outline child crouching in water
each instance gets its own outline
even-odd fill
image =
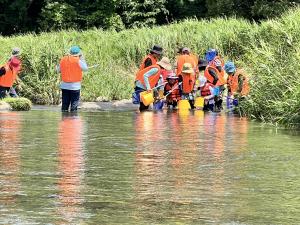
[[[214,88],[213,84],[207,82],[207,80],[204,76],[200,76],[199,79],[199,86],[198,88],[200,96],[204,98],[204,105],[203,110],[206,111],[214,111],[214,106],[215,102],[214,99],[215,95],[214,92]]]
[[[164,94],[166,97],[167,107],[170,108],[176,108],[177,106],[178,101],[181,99],[181,95],[178,80],[178,78],[174,72],[173,72],[168,75],[167,80],[168,83],[165,85],[164,90]]]

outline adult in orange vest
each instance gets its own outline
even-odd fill
[[[78,106],[80,98],[81,83],[83,75],[83,71],[87,71],[88,67],[82,55],[81,50],[78,46],[72,46],[70,49],[70,54],[65,56],[60,60],[60,64],[57,68],[58,72],[60,72],[62,81],[60,85],[62,92],[62,106],[61,111],[68,111],[70,107],[70,111],[77,111]]]
[[[0,68],[0,98],[5,98],[8,93],[10,89],[16,80],[17,78],[17,74],[20,69],[20,67],[21,63],[19,59],[15,57],[12,57],[7,63]]]
[[[150,92],[154,88],[158,85],[162,85],[164,81],[162,75],[163,71],[167,70],[171,70],[172,68],[170,61],[167,57],[163,57],[160,61],[155,64],[137,72],[135,80],[135,91],[133,95],[135,96],[134,99],[137,100],[133,102],[136,104],[140,104],[140,111],[146,110],[150,106],[145,106],[140,100],[139,102],[139,97],[141,92],[146,90]],[[163,91],[163,86],[161,88]]]
[[[184,63],[183,66],[181,74],[179,76],[179,82],[182,82],[181,87],[181,91],[182,95],[181,98],[189,101],[192,109],[193,107],[194,109],[194,89],[196,78],[195,72],[193,67],[191,63]]]
[[[225,64],[224,68],[226,72],[228,75],[228,79],[227,84],[229,97],[230,96],[238,95],[240,97],[244,97],[249,94],[250,89],[249,84],[248,77],[245,72],[244,70],[236,68],[233,62],[229,61]]]
[[[159,60],[162,54],[163,50],[163,48],[162,47],[158,45],[154,45],[152,49],[151,49],[149,54],[143,59],[141,64],[140,65],[140,70],[142,70],[152,65],[155,65]]]
[[[176,67],[176,74],[179,75],[181,74],[183,69],[183,65],[186,63],[190,63],[192,65],[192,69],[193,69],[196,76],[197,76],[199,72],[198,67],[198,58],[196,55],[192,54],[189,48],[185,47],[184,47],[180,53],[177,57],[175,65]]]

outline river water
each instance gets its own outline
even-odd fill
[[[229,224],[300,224],[300,133],[263,125],[230,115],[209,113],[205,114],[201,111],[189,112],[81,112],[77,114],[62,114],[54,110],[50,111],[39,110],[27,112],[0,112],[0,224]]]

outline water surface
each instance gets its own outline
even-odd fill
[[[209,113],[205,115],[202,111],[188,112],[83,112],[76,114],[62,114],[56,111],[32,111],[28,112],[0,112],[0,224],[300,224],[300,144],[299,133],[267,126],[230,115]]]

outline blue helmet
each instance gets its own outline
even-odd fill
[[[211,61],[218,55],[218,53],[216,49],[209,49],[206,53],[205,55],[206,61],[210,62]]]
[[[233,62],[229,61],[228,60],[225,64],[224,69],[226,72],[227,73],[234,73],[236,69],[236,68]]]

